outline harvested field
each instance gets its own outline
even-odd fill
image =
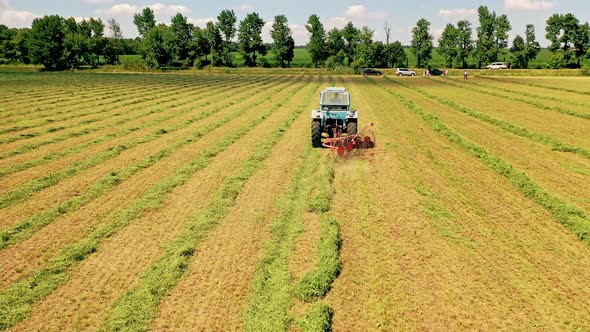
[[[29,73],[0,73],[0,330],[23,331],[105,330],[160,331],[215,330],[280,331],[563,330],[590,330],[590,95],[588,78],[475,77],[465,81],[454,78],[321,76],[302,75]],[[351,93],[353,107],[359,111],[360,126],[373,121],[378,146],[340,158],[325,149],[311,149],[309,113],[318,104],[318,93],[328,86],[345,86]]]

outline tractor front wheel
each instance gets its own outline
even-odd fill
[[[320,121],[312,121],[311,131],[311,135],[312,145],[315,148],[321,147],[321,126]]]

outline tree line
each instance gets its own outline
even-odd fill
[[[294,57],[295,43],[285,15],[275,15],[270,34],[273,42],[265,45],[262,38],[262,29],[266,23],[256,12],[248,13],[239,23],[233,10],[222,10],[217,17],[217,22],[209,21],[204,28],[191,24],[185,15],[178,13],[171,18],[170,24],[156,24],[154,11],[147,7],[133,17],[140,37],[133,39],[124,39],[118,22],[113,19],[107,21],[112,37],[104,37],[105,26],[101,19],[77,20],[53,15],[35,19],[30,29],[11,29],[0,24],[0,63],[14,62],[37,63],[54,70],[100,65],[101,56],[105,64],[117,64],[121,54],[141,54],[144,64],[153,68],[171,67],[236,66],[233,54],[238,51],[243,58],[245,66],[271,65],[289,67]],[[455,24],[447,24],[438,41],[438,51],[450,68],[480,67],[488,63],[505,60],[509,51],[512,55],[512,68],[527,68],[530,61],[536,58],[541,49],[533,25],[527,24],[523,36],[517,35],[508,49],[508,36],[512,27],[507,15],[499,15],[481,5],[478,9],[479,26],[474,30],[471,22],[463,19]],[[390,42],[391,26],[384,22],[385,42],[374,40],[375,31],[367,26],[355,27],[351,21],[340,29],[336,28],[326,31],[318,15],[310,15],[305,27],[311,36],[306,46],[312,65],[316,67],[351,67],[357,71],[364,67],[392,68],[409,66],[404,46],[398,41]],[[553,68],[580,68],[581,60],[590,56],[590,28],[587,22],[582,24],[573,14],[553,14],[546,22],[545,36],[551,43],[549,48],[552,53],[547,66]],[[416,58],[416,67],[427,68],[432,60],[434,45],[429,21],[423,18],[418,20],[412,31],[410,50]],[[272,65],[259,59],[268,53],[272,54]]]

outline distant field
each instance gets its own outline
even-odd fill
[[[150,74],[0,72],[0,330],[22,331],[123,330],[311,331],[536,330],[590,331],[590,103],[590,78],[580,77],[461,77],[372,77],[250,72],[246,75],[202,72]],[[329,151],[311,148],[309,112],[317,105],[318,93],[328,86],[345,86],[351,93],[354,107],[360,112],[360,126],[373,122],[378,147],[339,160]]]

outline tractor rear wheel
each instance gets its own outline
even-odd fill
[[[312,147],[316,148],[321,147],[321,126],[320,121],[312,121],[311,132]]]
[[[357,134],[357,123],[355,122],[349,122],[347,125],[347,135],[353,135]]]

